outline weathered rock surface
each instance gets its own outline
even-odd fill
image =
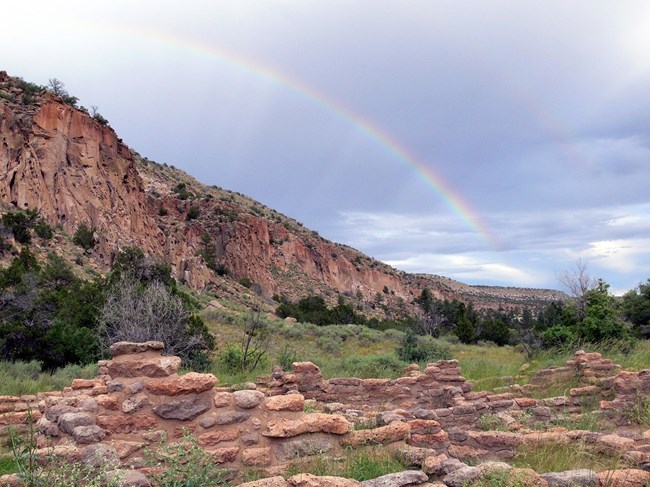
[[[420,484],[428,481],[428,477],[424,472],[412,470],[410,471],[406,471],[389,474],[370,480],[363,481],[362,484],[365,487],[399,487]]]
[[[210,398],[198,396],[193,398],[169,401],[154,407],[153,410],[155,414],[165,419],[188,420],[193,419],[209,410],[211,406]]]

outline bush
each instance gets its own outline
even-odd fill
[[[156,485],[163,487],[195,487],[225,485],[224,471],[215,464],[213,455],[205,451],[199,444],[197,439],[188,431],[184,429],[182,441],[168,443],[166,438],[157,444],[156,451],[146,450],[145,457],[149,466],[157,469],[162,467],[156,477]]]
[[[89,228],[85,223],[81,223],[75,232],[73,239],[73,243],[77,245],[85,250],[90,250],[96,245],[96,241],[94,237],[94,229]]]
[[[42,239],[47,240],[51,239],[53,236],[53,229],[48,223],[41,219],[39,219],[34,228],[34,230],[37,236]]]
[[[37,212],[33,210],[28,210],[24,211],[19,211],[6,213],[2,218],[2,224],[11,230],[16,241],[22,244],[29,244],[31,241],[31,234],[30,229],[32,228],[37,217]]]
[[[408,363],[444,360],[450,360],[452,356],[448,345],[430,336],[418,336],[410,329],[405,333],[400,346],[397,350],[397,354],[400,359]]]
[[[196,219],[200,216],[200,210],[199,208],[195,206],[191,206],[188,211],[186,215],[186,221],[190,221]]]

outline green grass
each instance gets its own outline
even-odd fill
[[[459,345],[451,346],[452,355],[459,361],[463,377],[473,383],[475,391],[490,390],[500,386],[509,385],[516,382],[514,378],[526,362],[525,356],[511,347],[499,347],[492,345]]]
[[[16,465],[12,457],[8,455],[3,454],[0,458],[0,476],[2,475],[14,473],[17,471]]]
[[[522,468],[530,468],[539,473],[556,472],[578,469],[589,469],[599,472],[605,470],[627,468],[621,456],[610,455],[599,452],[596,447],[583,441],[571,441],[569,442],[548,442],[525,445],[518,448],[517,453],[510,463],[515,467]]]
[[[92,378],[96,376],[97,370],[97,364],[92,364],[87,366],[69,365],[52,372],[43,372],[39,363],[35,361],[29,362],[0,362],[0,395],[22,395],[55,390],[61,390],[65,387],[69,386],[74,378]]]
[[[309,473],[320,476],[335,476],[349,478],[361,481],[372,479],[391,473],[400,472],[408,467],[387,450],[380,447],[373,447],[369,448],[345,449],[340,458],[334,458],[321,455],[313,459],[305,459],[292,465],[287,475],[295,475],[301,473]]]

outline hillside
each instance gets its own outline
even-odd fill
[[[470,286],[439,275],[405,274],[352,248],[326,240],[296,221],[238,193],[202,184],[180,170],[150,161],[128,147],[101,116],[92,116],[87,110],[66,104],[64,98],[0,71],[0,201],[3,211],[33,209],[51,224],[72,235],[82,223],[94,229],[97,244],[86,256],[90,265],[101,271],[108,268],[120,248],[136,246],[170,264],[177,279],[193,288],[241,301],[242,297],[268,303],[273,295],[281,295],[293,300],[316,293],[333,303],[341,293],[371,314],[385,315],[389,310],[407,306],[427,286],[437,298],[457,299],[474,303],[477,308],[532,307],[566,297],[558,291],[502,287]]]

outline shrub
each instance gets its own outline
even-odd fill
[[[2,218],[2,224],[11,230],[16,241],[22,244],[29,244],[31,241],[31,234],[30,229],[32,228],[37,217],[37,212],[33,210],[28,210],[24,211],[19,211],[6,213]]]
[[[224,471],[215,464],[213,456],[201,448],[196,438],[188,431],[184,429],[182,441],[167,444],[166,439],[157,444],[156,451],[146,450],[145,457],[149,466],[159,469],[156,485],[163,487],[195,487],[225,485]]]
[[[181,200],[186,200],[194,196],[193,195],[193,194],[187,190],[187,188],[186,183],[182,182],[180,182],[171,190],[178,195],[176,196]]]
[[[420,362],[452,359],[452,355],[448,345],[430,336],[421,337],[416,335],[412,329],[408,329],[402,339],[401,345],[397,350],[397,354],[400,359],[406,362]]]
[[[199,208],[195,206],[191,206],[188,211],[186,215],[186,221],[190,221],[196,219],[200,216],[200,210]]]
[[[246,277],[243,277],[238,280],[239,284],[240,284],[246,288],[250,289],[253,284],[252,280],[250,278]]]
[[[73,239],[73,243],[77,245],[85,250],[90,250],[96,245],[96,241],[94,237],[94,229],[89,228],[85,223],[81,223],[75,232]]]
[[[41,219],[39,219],[35,225],[34,230],[37,236],[42,239],[47,240],[51,239],[53,236],[53,229],[48,223]]]
[[[168,214],[168,210],[162,206],[161,205],[158,212],[159,216],[166,216]]]

